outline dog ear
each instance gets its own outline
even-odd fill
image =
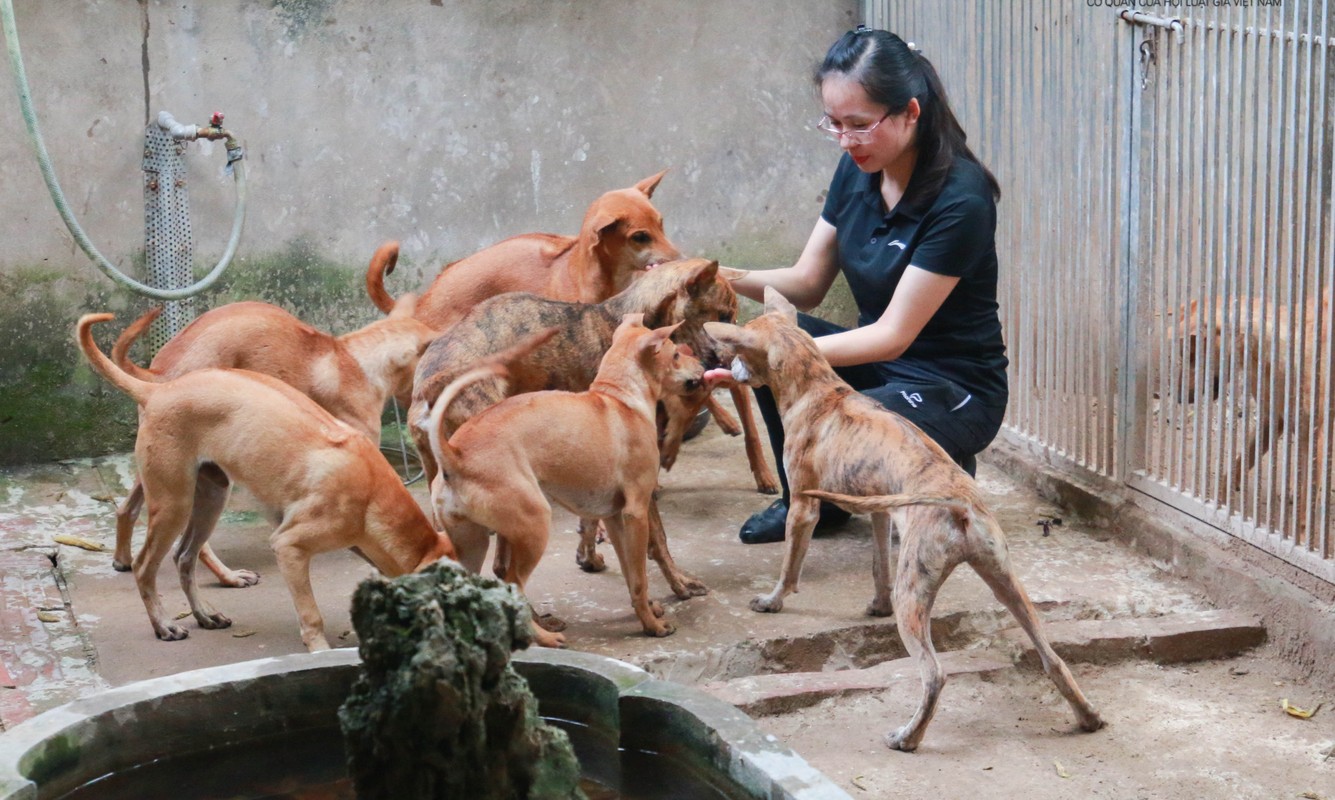
[[[651,199],[652,194],[659,183],[668,170],[664,169],[658,173],[642,180],[635,185],[634,187]]]
[[[719,267],[718,262],[713,260],[698,259],[693,265],[687,284],[690,290],[697,292],[712,285],[715,281]]]
[[[765,313],[777,313],[791,321],[796,323],[797,315],[797,309],[775,288],[767,285],[764,291]]]
[[[590,228],[596,239],[596,241],[600,241],[613,230],[622,223],[622,218],[612,213],[605,211],[599,211],[591,221]]]
[[[730,282],[734,282],[744,277],[748,274],[748,270],[737,269],[723,266],[718,266],[718,274],[726,280]]]
[[[683,323],[679,322],[675,324],[654,329],[650,334],[644,337],[641,344],[643,351],[656,354],[669,342],[671,336]]]
[[[727,323],[710,321],[704,323],[705,333],[713,340],[730,348],[751,346],[755,337],[754,333],[743,327]]]

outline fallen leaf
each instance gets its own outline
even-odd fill
[[[48,611],[38,611],[37,616],[40,621],[46,623],[53,623],[62,621],[63,617],[56,613]]]
[[[55,542],[91,551],[100,552],[104,551],[105,547],[101,543],[80,537],[63,534],[60,534],[53,537]]]
[[[237,631],[232,633],[232,638],[244,638],[252,636],[256,634],[256,631],[251,630],[249,631]]]
[[[189,610],[185,610],[175,615],[174,620],[180,620],[185,618],[191,616],[192,612]]]
[[[1068,779],[1070,777],[1060,762],[1054,759],[1053,763],[1058,776],[1064,779]]]
[[[861,779],[863,776],[859,775],[852,778],[850,782],[860,790],[867,791],[867,788],[861,783]]]
[[[115,503],[116,499],[115,495],[108,492],[101,492],[90,495],[91,498],[98,501],[110,503]]]
[[[1293,705],[1292,706],[1286,698],[1281,700],[1281,706],[1285,712],[1294,717],[1302,719],[1308,719],[1315,715],[1323,705],[1319,703],[1310,710],[1305,710]]]
[[[1323,796],[1313,791],[1304,791],[1297,796],[1309,800],[1326,800]]]

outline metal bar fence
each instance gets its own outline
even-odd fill
[[[1001,4],[979,0],[865,0],[866,21],[915,42],[939,70],[974,151],[995,172],[1003,188],[997,244],[1003,267],[999,298],[1011,362],[1011,402],[1004,434],[1060,468],[1099,477],[1157,501],[1164,515],[1184,514],[1230,533],[1330,582],[1335,582],[1335,543],[1331,531],[1335,327],[1330,296],[1335,288],[1332,158],[1335,141],[1330,0],[1257,0],[1179,8],[1180,17],[1156,17],[1104,0],[1038,0]]]

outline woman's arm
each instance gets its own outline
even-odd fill
[[[906,351],[958,283],[960,278],[932,273],[909,265],[895,290],[890,303],[883,315],[872,324],[844,332],[816,338],[819,349],[832,366],[838,367],[896,359]]]
[[[790,267],[767,270],[751,270],[743,277],[732,282],[732,286],[739,294],[763,303],[764,286],[772,286],[799,309],[809,311],[822,301],[838,274],[836,229],[821,217],[817,222],[797,262]]]

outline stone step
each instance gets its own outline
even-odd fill
[[[1229,610],[1217,610],[1166,615],[1161,617],[1053,622],[1044,626],[1053,647],[1068,663],[1108,663],[1138,659],[1164,664],[1233,657],[1265,642],[1266,632],[1256,616]],[[827,697],[887,689],[901,682],[917,683],[920,679],[917,661],[911,658],[900,658],[862,669],[760,675],[702,684],[701,689],[754,715],[778,714],[812,705]],[[1021,629],[1015,628],[1002,631],[998,648],[948,651],[937,654],[948,676],[994,672],[1013,668],[1017,663],[1037,669],[1038,658],[1031,642]]]

